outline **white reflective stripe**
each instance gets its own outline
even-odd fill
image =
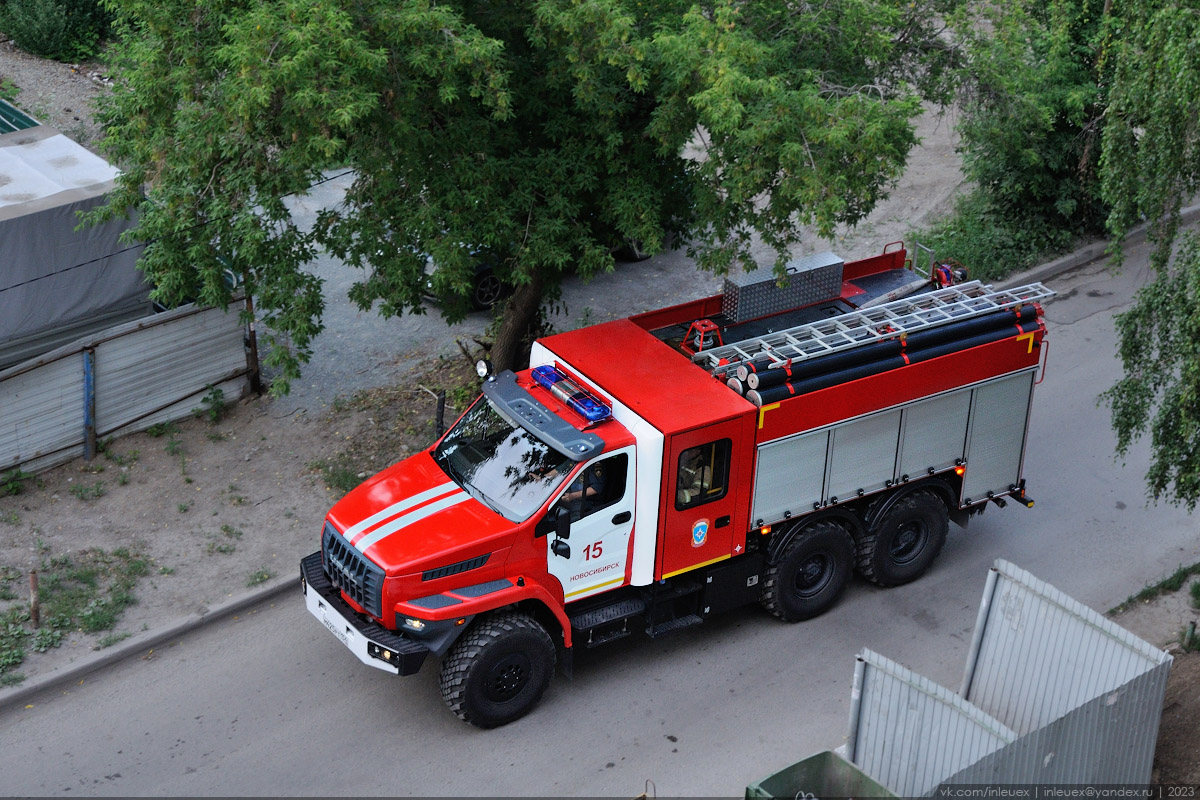
[[[367,529],[387,519],[447,492],[453,487],[457,489],[457,485],[452,482],[447,482],[395,503],[348,528],[342,535],[349,541]]]
[[[412,524],[452,506],[470,499],[470,495],[462,491],[458,492],[391,521],[359,539],[353,546],[361,552],[364,552],[375,543],[408,525]]]

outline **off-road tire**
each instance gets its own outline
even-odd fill
[[[837,601],[845,587],[851,571],[855,552],[853,538],[843,526],[832,520],[824,520],[810,525],[793,538],[774,562],[769,564],[765,573],[761,604],[773,615],[785,621],[792,622],[810,619],[826,611]]]
[[[494,728],[511,722],[527,714],[540,699],[552,678],[555,662],[555,650],[552,640],[542,625],[526,614],[509,610],[483,618],[449,650],[441,665],[440,686],[443,699],[453,713],[466,722],[481,728]]]
[[[945,542],[949,522],[946,506],[935,493],[923,490],[914,492],[898,501],[890,510],[859,538],[856,549],[856,569],[863,577],[879,586],[895,586],[913,581],[926,571],[940,552]]]

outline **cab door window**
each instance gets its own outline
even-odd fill
[[[600,459],[588,465],[576,475],[559,499],[557,505],[570,509],[572,523],[621,501],[625,493],[628,468],[628,454],[622,453],[617,455]]]
[[[728,487],[729,467],[732,443],[730,439],[722,439],[686,449],[679,456],[677,471],[675,510],[684,510],[717,500],[725,496]]]

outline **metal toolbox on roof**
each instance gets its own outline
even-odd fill
[[[789,262],[786,268],[786,279],[776,276],[772,267],[763,267],[755,270],[725,277],[722,312],[734,324],[838,297],[841,291],[844,261],[833,253],[826,251]]]

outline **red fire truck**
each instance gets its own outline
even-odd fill
[[[792,262],[785,281],[766,270],[727,279],[724,294],[544,338],[534,345],[530,370],[484,375],[482,394],[437,443],[371,478],[336,503],[325,520],[321,549],[301,561],[307,608],[364,663],[400,675],[414,674],[430,654],[441,657],[440,690],[454,714],[482,728],[506,724],[531,710],[547,686],[557,662],[569,677],[575,647],[592,647],[641,631],[655,638],[754,601],[785,622],[811,618],[834,605],[853,571],[883,587],[913,581],[929,567],[943,545],[948,526],[1008,498],[1030,506],[1021,469],[1035,380],[1045,349],[1041,302],[1053,294],[1040,284],[999,291],[940,263],[919,271],[899,242],[876,256],[847,264],[829,252]]]

